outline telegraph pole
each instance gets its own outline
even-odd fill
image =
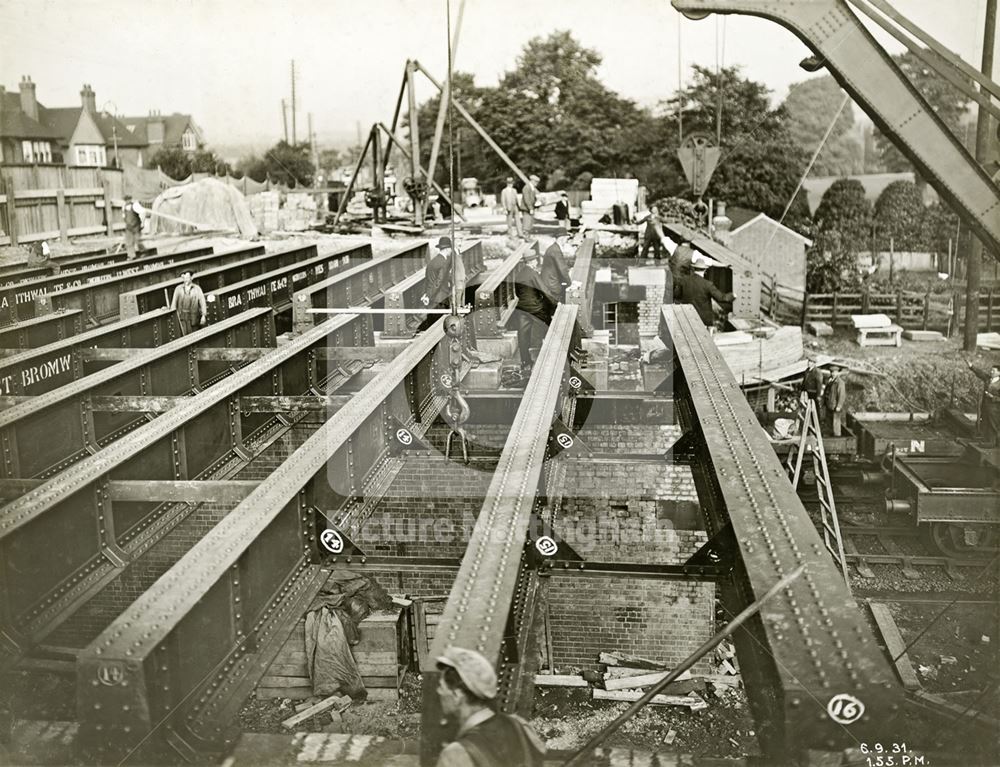
[[[295,65],[295,61],[291,60],[291,102],[292,124],[292,141],[293,147],[297,142],[296,119],[296,88]]]
[[[286,102],[283,98],[281,101],[281,106],[283,129],[284,140],[287,145],[288,139],[288,135],[287,112]]]
[[[982,256],[984,250],[982,240],[974,235],[972,239],[967,262],[966,312],[964,330],[964,351],[975,352],[977,345]],[[997,0],[987,0],[981,72],[992,79],[996,28]],[[988,156],[990,143],[989,132],[990,119],[985,108],[981,105],[978,111],[975,158],[981,164],[985,162]],[[980,85],[980,92],[985,94],[985,89]]]

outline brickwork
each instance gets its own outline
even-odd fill
[[[578,430],[578,434],[588,447],[597,452],[662,454],[681,436],[681,427],[677,425],[635,424],[616,425],[612,424],[590,424],[583,422]]]
[[[659,324],[665,289],[664,284],[646,284],[646,298],[639,302],[639,336],[656,336],[659,331]]]
[[[90,642],[212,529],[236,504],[207,504],[200,504],[159,541],[85,604],[47,640],[57,645],[82,646]],[[237,479],[264,479],[299,447],[312,431],[311,427],[298,426],[290,430],[236,475]]]

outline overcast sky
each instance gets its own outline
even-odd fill
[[[100,107],[126,114],[189,112],[203,128],[210,143],[227,145],[255,141],[262,149],[281,136],[280,99],[290,97],[290,59],[295,58],[298,72],[298,136],[304,140],[310,111],[320,142],[344,143],[354,137],[357,125],[390,120],[406,58],[417,58],[441,79],[446,69],[445,0],[173,0],[0,0],[0,83],[15,91],[21,75],[30,75],[37,85],[37,98],[47,106],[77,106],[82,83],[92,84]],[[565,28],[604,56],[600,76],[610,88],[647,106],[669,97],[678,85],[678,36],[686,77],[692,62],[714,67],[717,55],[773,89],[776,101],[784,97],[789,84],[809,76],[796,65],[809,51],[789,32],[772,22],[751,17],[721,16],[694,22],[683,18],[664,0],[467,0],[455,68],[473,72],[479,85],[494,85],[530,37]],[[986,0],[893,0],[894,6],[978,68]],[[419,83],[418,100],[432,96],[432,85]],[[453,22],[459,0],[452,0]],[[903,50],[891,40],[890,51]]]

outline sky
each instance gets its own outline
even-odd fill
[[[297,137],[305,139],[310,112],[319,145],[349,145],[376,120],[390,122],[407,57],[417,59],[441,80],[447,69],[446,0],[142,0],[0,0],[0,84],[13,91],[23,74],[35,81],[38,99],[47,106],[78,106],[81,86],[88,82],[96,92],[98,109],[139,116],[154,110],[192,114],[211,145],[250,145],[262,150],[282,137],[281,98],[291,101],[290,60],[296,60]],[[684,18],[664,0],[466,0],[454,69],[473,72],[478,85],[495,85],[529,39],[563,28],[604,57],[598,75],[607,86],[647,107],[668,98],[678,87],[678,48],[685,79],[692,63],[740,65],[746,76],[765,83],[779,102],[791,84],[810,76],[797,63],[810,52],[793,34],[773,22],[748,16],[712,16],[698,22]],[[891,0],[896,8],[978,69],[986,0]],[[434,87],[422,79],[416,87],[418,102],[433,96]],[[904,49],[878,30],[877,36],[893,54]],[[453,24],[460,0],[451,0]]]

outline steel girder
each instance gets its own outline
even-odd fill
[[[833,76],[877,125],[915,165],[921,174],[942,197],[963,214],[963,218],[994,253],[1000,252],[1000,198],[997,187],[986,172],[940,118],[843,0],[672,0],[673,7],[689,16],[700,18],[710,13],[733,13],[759,16],[777,22],[791,31],[816,53]]]
[[[66,286],[46,293],[34,294],[30,292],[25,295],[31,303],[30,316],[38,316],[63,309],[81,309],[84,313],[84,321],[91,324],[105,322],[117,317],[119,312],[119,296],[141,286],[153,284],[180,276],[181,272],[190,269],[195,273],[265,254],[262,244],[229,249],[211,254],[167,262],[161,265],[142,267],[130,261],[118,266],[113,274],[98,276],[90,282],[86,272],[68,276]]]
[[[49,274],[50,270],[46,270],[45,275],[11,282],[0,287],[0,325],[31,318],[36,315],[35,301],[36,297],[96,280],[105,280],[147,268],[154,269],[181,261],[213,254],[212,247],[204,246],[169,254],[148,256],[133,261],[107,264],[54,275]]]
[[[158,346],[176,337],[179,331],[175,312],[163,309],[128,320],[124,320],[73,335],[63,340],[25,351],[0,359],[0,396],[40,395],[113,363],[83,360],[83,349],[148,348]],[[56,313],[48,317],[58,317],[61,313]],[[68,357],[68,368],[64,361]]]
[[[532,640],[537,576],[524,565],[529,523],[537,498],[545,493],[540,488],[550,432],[568,386],[568,351],[578,307],[562,304],[557,308],[485,498],[435,636],[429,657],[438,657],[449,644],[475,650],[496,664],[505,692],[504,706],[517,706],[529,692],[533,677],[527,643]],[[433,669],[423,675],[422,763],[432,764],[442,743],[441,711],[436,689],[440,673]]]
[[[96,250],[82,251],[77,253],[51,257],[51,261],[57,264],[62,272],[71,272],[103,265],[119,263],[127,259],[127,251],[123,248],[120,252],[111,253],[105,248]],[[52,271],[50,267],[28,267],[24,265],[18,264],[4,267],[0,267],[0,287],[40,277],[49,276]],[[144,249],[142,258],[147,258],[158,254],[158,247]],[[172,253],[164,253],[165,257],[181,251],[176,251]],[[189,249],[182,252],[190,253]],[[211,251],[206,248],[206,253]]]
[[[512,253],[475,288],[473,323],[476,338],[500,338],[511,314],[517,303],[515,292],[514,272],[523,259],[525,254],[536,246],[536,241],[531,241],[520,246]]]
[[[78,310],[70,310],[14,323],[0,329],[0,349],[9,350],[38,348],[65,339],[82,331],[82,312]]]
[[[209,326],[158,347],[130,353],[128,359],[0,412],[0,444],[4,448],[0,460],[0,476],[7,478],[50,477],[147,420],[144,413],[95,412],[91,398],[103,396],[156,395],[181,395],[202,389],[234,371],[234,364],[229,362],[196,361],[191,354],[194,349],[218,347],[263,348],[276,346],[272,313],[266,309],[257,309],[236,316],[224,322]],[[67,367],[70,363],[68,353],[64,359]],[[60,439],[51,439],[52,434],[60,434]]]
[[[317,509],[329,515],[362,489],[363,478],[387,455],[389,439],[387,425],[391,417],[413,425],[410,391],[416,379],[430,381],[433,353],[444,337],[441,320],[418,337],[324,424],[309,439],[81,654],[78,663],[81,742],[107,758],[120,758],[149,736],[148,747],[154,752],[167,744],[186,755],[219,747],[226,722],[232,718],[280,648],[306,605],[326,579],[318,566]],[[350,317],[344,315],[305,332],[303,339],[323,339],[333,327],[347,326]],[[426,388],[427,398],[444,401]]]
[[[566,292],[566,303],[577,305],[579,309],[577,320],[584,335],[591,338],[593,334],[592,316],[594,291],[594,278],[595,272],[592,259],[595,245],[594,235],[588,235],[583,241],[577,251],[575,260],[570,272],[571,284]]]
[[[244,367],[232,375],[62,471],[53,478],[0,509],[0,559],[4,567],[0,600],[0,618],[16,644],[27,645],[44,637],[187,516],[191,509],[188,505],[151,502],[112,503],[107,489],[113,480],[192,479],[229,477],[267,446],[272,433],[287,428],[289,421],[279,414],[240,412],[241,396],[319,393],[327,380],[345,381],[364,366],[329,360],[321,352],[332,346],[371,346],[374,341],[369,320],[350,314],[301,336]],[[40,558],[37,554],[61,543],[64,555]]]
[[[723,594],[733,615],[798,566],[807,564],[805,574],[767,604],[761,613],[736,634],[736,645],[765,755],[782,763],[793,753],[842,747],[876,736],[899,707],[901,696],[891,668],[882,654],[767,438],[706,329],[691,305],[663,306],[660,332],[666,346],[672,348],[682,380],[675,387],[675,397],[688,399],[698,445],[696,478],[710,533],[731,524],[740,554],[732,588]],[[859,717],[845,724],[845,710]]]

